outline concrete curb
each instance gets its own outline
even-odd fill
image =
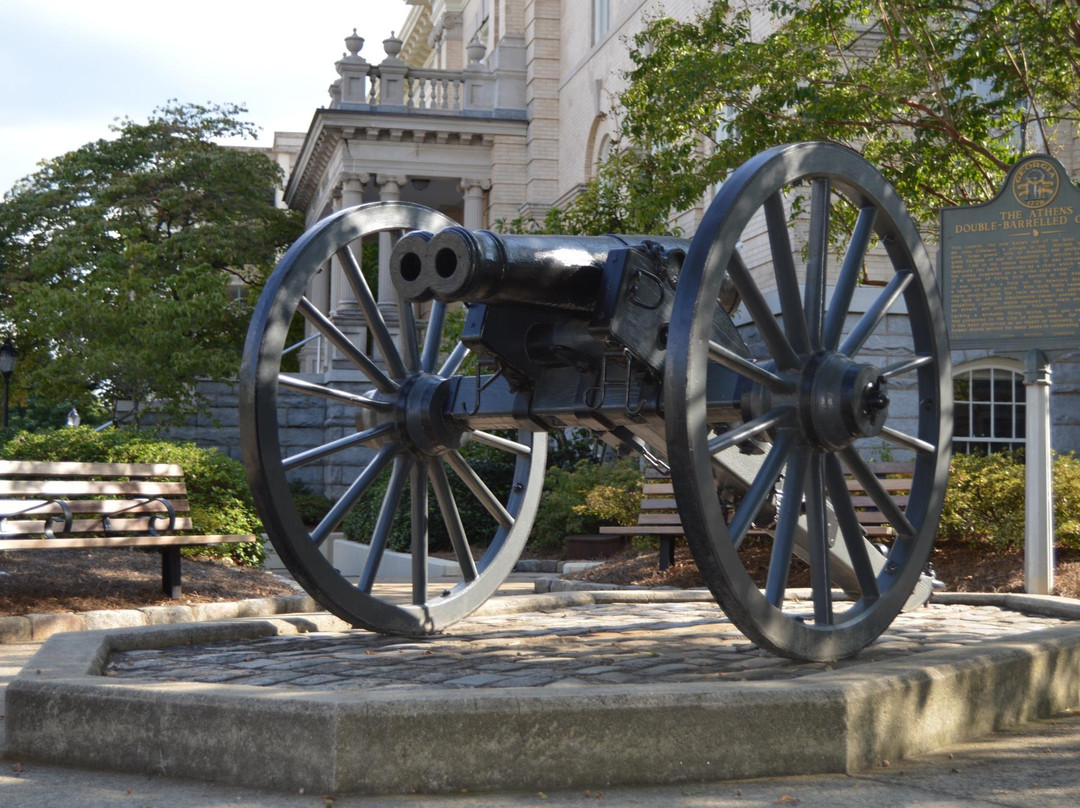
[[[137,609],[91,611],[79,613],[45,613],[0,618],[0,644],[40,642],[60,633],[90,631],[107,629],[165,625],[311,612],[320,608],[310,596],[299,594],[272,598],[255,598],[236,601],[150,606]]]
[[[100,677],[100,671],[110,652],[209,641],[232,641],[308,631],[342,630],[342,622],[325,614],[204,624],[90,631],[52,638],[7,689],[8,755],[94,768],[112,768],[290,790],[364,792],[591,787],[863,771],[887,761],[931,751],[998,729],[1076,707],[1080,700],[1080,626],[1063,626],[973,647],[951,648],[783,681],[501,689],[351,692],[185,683],[142,683]],[[601,591],[492,599],[485,607],[494,611],[560,608],[578,603],[673,600],[671,592]],[[1026,611],[1080,610],[1076,601],[993,595],[991,602],[1022,601]],[[682,599],[709,599],[701,593],[679,593]]]

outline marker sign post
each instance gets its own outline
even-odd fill
[[[941,272],[950,342],[952,349],[990,349],[1025,361],[1026,411],[1025,589],[1030,593],[1049,594],[1053,585],[1053,516],[1050,465],[1050,362],[1057,356],[1080,347],[1080,194],[1059,162],[1047,155],[1032,155],[1013,166],[1000,193],[984,205],[943,209],[941,213]]]

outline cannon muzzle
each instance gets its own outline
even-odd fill
[[[434,299],[446,302],[465,301],[547,308],[587,315],[593,311],[601,285],[605,265],[610,251],[650,241],[668,249],[686,249],[688,242],[677,238],[649,236],[587,236],[497,235],[488,231],[472,231],[454,225],[435,234],[424,231],[412,232],[400,239],[390,257],[391,277],[398,292],[405,300],[420,301]]]

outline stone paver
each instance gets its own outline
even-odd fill
[[[591,684],[658,684],[753,680],[781,680],[949,647],[972,646],[1014,635],[1056,626],[1069,621],[986,606],[936,604],[899,616],[881,638],[854,658],[834,663],[798,663],[770,655],[748,643],[712,603],[618,603],[589,605],[544,612],[475,616],[453,626],[448,634],[419,639],[391,637],[358,630],[276,637],[236,643],[206,644],[114,653],[105,670],[107,676],[144,681],[182,681],[340,690],[419,689],[587,686]]]

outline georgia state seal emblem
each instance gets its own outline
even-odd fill
[[[1034,158],[1023,162],[1014,175],[1012,183],[1012,192],[1017,201],[1023,206],[1030,209],[1039,209],[1049,204],[1057,195],[1060,185],[1058,171],[1052,163],[1044,159]]]

